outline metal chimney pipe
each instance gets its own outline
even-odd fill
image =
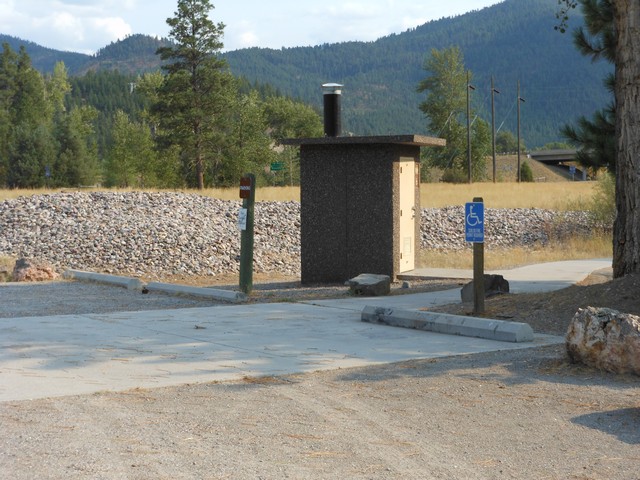
[[[335,83],[328,83],[322,85],[324,105],[324,132],[326,137],[337,137],[341,135],[341,95],[343,85]]]

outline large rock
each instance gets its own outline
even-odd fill
[[[36,260],[21,258],[16,261],[13,271],[12,278],[14,282],[26,282],[49,281],[54,280],[59,278],[59,274],[55,272],[55,271],[51,265]]]
[[[390,276],[386,275],[366,274],[362,274],[345,282],[345,285],[349,286],[351,291],[354,295],[365,296],[382,296],[390,294]]]
[[[0,266],[0,282],[6,282],[11,280],[12,272],[10,268],[6,266]]]
[[[576,313],[569,327],[566,338],[567,351],[572,361],[581,363],[614,373],[634,373],[640,376],[640,317],[634,315],[622,313],[612,309],[588,307],[580,310]]]
[[[504,293],[509,293],[509,283],[502,275],[490,274],[484,274],[484,284],[485,298]],[[461,299],[463,303],[472,302],[474,301],[474,282],[472,281],[464,285],[461,291]]]

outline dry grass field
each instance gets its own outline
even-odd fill
[[[426,183],[421,185],[421,206],[427,208],[437,208],[455,205],[462,205],[476,197],[482,197],[488,208],[541,208],[555,210],[576,209],[588,202],[593,194],[595,182],[571,182],[543,164],[530,160],[523,156],[522,161],[529,161],[536,179],[541,180],[533,183],[519,183],[507,180],[515,175],[517,160],[515,155],[497,156],[498,182],[488,181],[471,184]],[[300,201],[300,187],[265,187],[256,190],[256,201]],[[182,190],[189,193],[196,193],[224,200],[239,200],[239,187],[229,188],[207,189],[202,191]],[[43,194],[74,190],[69,188],[54,190],[0,190],[0,201],[26,195]],[[487,170],[492,170],[491,159],[487,159]],[[96,187],[95,191],[105,190]]]
[[[75,189],[71,188],[55,189],[22,189],[0,190],[0,201],[26,196],[78,191],[131,191],[131,189],[111,189],[95,188],[89,188]],[[256,190],[256,201],[299,201],[300,195],[299,187],[267,187]],[[187,193],[199,194],[224,200],[239,200],[239,187],[231,188],[206,189],[202,191],[192,190],[166,190],[169,191],[179,191]]]
[[[520,247],[507,249],[494,249],[486,248],[484,257],[486,270],[504,269],[533,264],[558,261],[600,258],[610,258],[612,254],[612,240],[610,235],[596,234],[589,238],[576,238],[561,242],[553,242],[543,247],[525,249]],[[436,251],[421,250],[418,260],[418,267],[473,269],[473,255],[471,244],[468,249],[456,253]]]
[[[421,205],[425,208],[438,208],[457,205],[462,205],[473,200],[474,197],[482,197],[487,208],[539,208],[559,211],[570,210],[588,203],[593,194],[597,182],[564,182],[542,183],[484,183],[462,184],[430,183],[421,185]]]
[[[482,197],[488,208],[541,208],[555,210],[566,210],[585,203],[592,197],[595,182],[512,183],[484,183],[464,184],[430,183],[421,185],[421,206],[427,208],[437,208],[456,205],[462,205],[476,197]],[[256,190],[256,201],[300,201],[300,187],[267,187]],[[200,192],[193,190],[183,191],[187,193],[196,193],[225,200],[239,200],[239,188],[229,188],[227,189],[206,189]],[[73,189],[51,190],[0,190],[0,201],[29,195],[57,193],[61,191],[74,191]]]

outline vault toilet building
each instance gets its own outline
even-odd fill
[[[325,138],[286,139],[283,143],[300,146],[301,230],[301,279],[303,283],[324,283],[343,282],[362,273],[388,274],[393,279],[400,273],[413,270],[420,243],[420,146],[445,146],[445,140],[417,135],[341,137],[340,101],[342,84],[324,84],[323,89]]]

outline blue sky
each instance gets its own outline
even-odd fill
[[[370,41],[392,33],[398,33],[438,18],[454,16],[501,2],[497,0],[350,0],[343,1],[266,0],[211,0],[215,7],[211,15],[212,20],[226,24],[224,37],[225,51],[254,46],[274,48],[315,45],[355,40]],[[166,19],[174,14],[178,0],[0,0],[0,33],[19,37],[54,49],[90,53],[130,34],[140,33],[167,37],[168,31]]]

